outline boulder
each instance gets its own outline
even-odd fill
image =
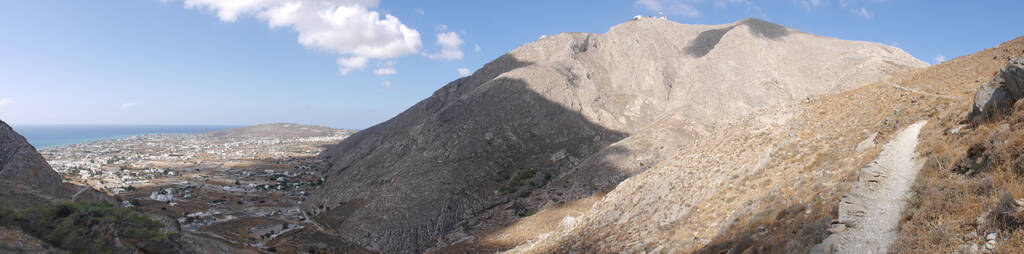
[[[1008,113],[1010,112],[1013,104],[1018,100],[1024,97],[1024,54],[1010,61],[997,75],[993,80],[981,86],[976,93],[972,110],[969,117],[973,121],[983,121],[993,116]]]
[[[1024,98],[1024,54],[1014,59],[1010,60],[1006,67],[1003,68],[999,76],[1001,78],[1005,88],[1009,91],[1014,98]]]
[[[1006,112],[1015,101],[1008,89],[993,81],[982,85],[975,94],[973,107],[970,117],[973,120],[982,120],[991,117],[999,112]]]

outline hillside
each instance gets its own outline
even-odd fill
[[[563,219],[557,228],[521,243],[514,252],[538,253],[575,251],[594,252],[653,252],[746,253],[809,252],[828,236],[851,230],[844,226],[862,227],[844,220],[842,206],[858,182],[878,176],[865,171],[882,152],[883,146],[912,124],[927,121],[920,132],[917,152],[925,162],[899,221],[900,230],[890,250],[900,252],[949,253],[954,251],[984,248],[991,233],[995,242],[990,251],[1007,252],[1019,249],[1021,215],[1014,200],[1024,196],[1012,163],[1019,154],[1019,142],[1011,138],[1018,114],[1001,121],[970,128],[968,117],[976,89],[998,74],[1007,61],[1024,53],[1024,37],[993,48],[948,61],[937,66],[906,73],[847,92],[784,104],[762,111],[697,141],[693,148],[681,150],[672,158],[620,184],[579,216]],[[956,167],[982,167],[970,163],[983,154],[975,146],[995,150],[984,154],[1003,164],[981,164],[990,166],[966,178]],[[859,253],[867,249],[839,249],[840,253]]]
[[[62,183],[61,177],[54,171],[46,161],[26,139],[4,122],[0,120],[0,202],[19,207],[27,207],[64,201],[80,198],[84,200],[95,199],[105,200],[106,196],[89,188]]]
[[[672,192],[692,200],[690,208],[716,194],[717,179],[735,174],[698,159],[716,152],[735,154],[757,150],[752,158],[730,162],[757,165],[761,157],[806,156],[803,149],[828,148],[829,143],[806,146],[789,145],[774,149],[768,148],[791,135],[818,135],[805,128],[788,128],[792,132],[771,134],[772,127],[759,134],[730,133],[744,123],[761,128],[773,125],[802,127],[811,107],[830,108],[835,105],[818,105],[818,96],[843,92],[927,65],[898,49],[876,43],[845,41],[805,33],[756,19],[746,19],[729,24],[708,26],[680,24],[665,20],[641,19],[617,25],[604,34],[564,33],[523,46],[491,62],[472,75],[450,83],[393,119],[359,132],[321,154],[330,162],[327,182],[304,203],[306,212],[341,236],[370,250],[385,252],[418,252],[430,248],[496,250],[511,248],[556,227],[557,223],[586,210],[596,201],[611,212],[625,210],[606,205],[617,199],[643,201],[650,209],[633,209],[631,213],[653,213],[658,196],[646,192],[671,190],[633,186],[642,179],[667,177],[659,174],[670,161],[692,168],[695,175],[675,177],[690,192]],[[650,214],[630,222],[635,228],[665,216]],[[580,237],[593,245],[606,236],[583,236],[569,232],[565,237]],[[609,226],[598,214],[584,225]],[[700,228],[708,239],[718,227]],[[526,223],[511,234],[502,234],[500,228],[511,229]],[[744,142],[749,136],[761,139],[761,144]],[[784,185],[781,179],[759,185]],[[689,156],[694,164],[682,163],[679,158]],[[698,246],[696,242],[676,242],[682,246]],[[670,217],[690,213],[688,207]],[[747,117],[760,111],[761,118]],[[842,118],[829,119],[848,125]],[[636,193],[623,193],[631,186]],[[601,194],[613,190],[602,201]],[[874,89],[901,89],[887,86]],[[788,102],[804,99],[804,104]]]
[[[63,206],[69,202],[87,202],[92,205],[109,207],[118,203],[105,194],[90,188],[65,183],[28,141],[4,122],[0,120],[0,225],[0,236],[5,237],[0,243],[0,252],[34,252],[57,253],[63,252],[51,245],[55,243],[52,238],[47,242],[40,240],[44,236],[39,231],[50,230],[55,231],[45,237],[60,237],[67,235],[78,235],[92,233],[102,234],[103,229],[96,230],[67,228],[68,224],[59,224],[64,231],[54,230],[62,218],[48,218],[46,214],[47,208],[55,205]],[[82,244],[83,239],[67,239],[65,243]],[[40,225],[36,228],[26,229],[26,225]],[[127,217],[129,216],[120,214],[116,217]],[[93,243],[102,241],[86,240]],[[72,233],[67,233],[73,230],[79,230]],[[21,229],[14,225],[22,225]],[[44,221],[33,221],[40,219]]]
[[[967,57],[958,58],[937,66],[932,74],[941,73],[945,75],[920,75],[925,82],[936,82],[939,88],[966,95],[976,88],[981,95],[990,85],[1011,89],[1010,95],[987,119],[976,113],[970,100],[960,100],[951,107],[940,109],[940,120],[922,131],[927,137],[921,140],[919,152],[925,156],[925,163],[914,187],[914,196],[908,200],[909,208],[902,215],[899,237],[890,249],[896,251],[946,252],[977,253],[984,250],[999,253],[1019,252],[1024,246],[1024,228],[1024,176],[1023,141],[1024,106],[1019,92],[1024,80],[1024,37]]]

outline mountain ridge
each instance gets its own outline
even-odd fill
[[[484,66],[473,75],[455,80],[396,117],[358,133],[321,154],[330,160],[329,180],[321,190],[315,191],[303,209],[347,238],[377,252],[415,252],[459,242],[554,205],[575,201],[601,192],[669,157],[670,152],[690,146],[691,141],[757,109],[791,100],[844,91],[904,71],[928,65],[897,49],[876,43],[852,42],[812,35],[752,18],[724,25],[686,25],[663,20],[643,19],[616,25],[605,34],[561,33],[520,47]]]
[[[808,252],[830,234],[843,231],[843,227],[836,227],[840,201],[858,178],[873,177],[857,174],[881,153],[882,147],[874,145],[896,137],[898,130],[921,120],[930,119],[921,131],[922,142],[918,149],[921,155],[934,156],[936,150],[952,153],[968,149],[944,147],[941,143],[958,132],[976,136],[960,125],[971,109],[971,99],[981,80],[989,80],[1005,65],[1005,61],[1020,54],[1024,41],[1022,37],[991,48],[934,66],[904,73],[845,92],[776,105],[758,112],[698,140],[694,146],[680,151],[653,168],[624,181],[584,211],[549,229],[520,242],[510,253],[547,253],[585,250],[589,252],[642,252],[745,253]],[[952,237],[949,232],[931,232],[935,218],[952,212],[911,208],[907,218],[913,218],[914,224],[900,222],[900,237],[889,251],[951,251],[958,240],[935,245],[935,237]],[[965,216],[959,220],[939,219],[947,230],[956,229],[978,217],[980,212]],[[913,188],[937,190],[952,186],[920,181]],[[914,190],[917,195],[940,196],[961,191],[954,189],[941,194]],[[929,201],[958,209],[959,205],[943,200]],[[938,167],[941,163],[933,160],[925,167]],[[942,173],[955,175],[947,169]]]

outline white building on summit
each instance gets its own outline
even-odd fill
[[[667,17],[663,15],[663,12],[659,11],[657,16],[646,16],[646,17],[642,15],[636,15],[631,19],[633,20],[650,19],[654,19],[667,20]]]

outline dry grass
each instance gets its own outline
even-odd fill
[[[548,240],[520,248],[518,252],[537,253],[592,252],[804,253],[828,235],[827,229],[836,217],[839,198],[849,190],[859,171],[876,157],[884,144],[901,128],[921,120],[928,120],[919,150],[922,156],[932,158],[934,153],[966,153],[967,147],[962,144],[947,145],[936,138],[963,119],[978,86],[991,79],[1011,55],[1017,55],[1024,50],[1024,37],[1003,45],[933,67],[897,75],[887,81],[868,85],[848,92],[807,99],[767,110],[793,115],[768,129],[754,116],[696,141],[693,148],[681,152],[679,156],[624,182],[583,217],[586,226],[556,230]],[[923,195],[908,213],[921,212],[915,223],[904,223],[905,234],[915,234],[897,241],[905,247],[896,251],[915,252],[914,245],[928,245],[919,252],[950,253],[957,245],[949,243],[963,230],[954,212],[977,215],[999,203],[1000,193],[1009,186],[995,170],[977,174],[990,179],[962,183],[927,168],[915,192],[937,193],[932,196]],[[857,151],[856,145],[873,133],[877,133],[876,147]],[[928,167],[951,167],[959,157],[935,158]],[[1020,194],[1024,189],[1006,190],[1011,196]],[[1004,248],[1019,248],[1019,244],[1004,243]],[[1023,160],[1007,160],[1014,165],[1024,165]],[[761,164],[761,157],[766,154],[767,163]],[[643,226],[626,226],[622,224],[639,224]],[[620,214],[617,209],[629,210]]]
[[[1021,155],[1024,151],[1024,102],[1016,104],[1011,115],[976,125],[967,125],[965,112],[970,110],[970,103],[961,102],[954,106],[942,109],[935,120],[923,130],[918,150],[926,162],[912,190],[915,195],[909,201],[900,226],[900,235],[889,251],[900,253],[948,253],[975,244],[984,249],[986,234],[998,233],[997,253],[1018,253],[1024,250],[1024,231],[1020,226],[1024,218],[1014,201],[1024,197],[1024,159]],[[980,76],[973,82],[961,83],[941,81],[942,76],[932,77],[934,87],[962,91],[973,88],[991,79],[1009,58],[1019,56],[1024,50],[1024,41],[1018,39],[945,65],[933,67],[952,70],[973,68]],[[960,127],[958,134],[950,131]]]
[[[799,140],[817,140],[831,143],[819,149],[808,143],[798,144],[802,148],[812,148],[791,157],[791,165],[801,165],[800,161],[812,160],[799,173],[804,174],[825,168],[836,168],[842,177],[817,178],[821,183],[850,183],[856,181],[856,172],[873,159],[880,147],[857,154],[842,148],[854,146],[859,140],[849,134],[863,131],[879,133],[879,146],[891,138],[898,129],[918,120],[930,119],[921,135],[919,153],[928,160],[913,190],[918,196],[911,200],[904,220],[901,224],[901,236],[891,250],[901,253],[951,253],[961,244],[982,239],[992,230],[999,229],[1001,239],[999,249],[1003,252],[1021,252],[1022,229],[1002,230],[1014,227],[1021,213],[1009,210],[1009,200],[1024,198],[1024,159],[1019,156],[1024,150],[1024,125],[1012,125],[1013,132],[995,136],[1010,141],[1000,142],[1002,150],[972,151],[981,154],[994,154],[974,164],[989,165],[991,169],[975,169],[973,177],[952,173],[950,169],[963,162],[961,158],[973,144],[981,144],[990,139],[998,124],[987,124],[962,133],[963,138],[952,140],[945,132],[958,125],[965,118],[976,88],[993,77],[1008,59],[1024,53],[1024,36],[994,48],[936,66],[895,77],[889,81],[867,86],[837,95],[824,96],[817,102],[812,102],[809,108],[820,110],[816,117],[805,115],[809,125],[824,127],[795,133]],[[837,217],[837,201],[849,188],[849,184],[840,184],[838,190],[822,190],[804,186],[777,193],[787,201],[771,203],[743,218],[698,251],[702,253],[802,253],[826,237],[831,220]],[[993,210],[1004,211],[1005,216],[998,218],[993,214],[983,227],[989,231],[978,232],[975,240],[968,239],[966,232],[977,230],[971,225],[980,214]],[[791,213],[793,207],[805,207],[805,212]],[[1024,122],[1023,112],[1018,120],[1005,120]],[[897,87],[911,88],[915,91],[902,90]],[[944,97],[929,96],[920,93],[939,95]],[[801,154],[816,150],[813,155]]]
[[[1023,248],[1024,232],[1020,227],[1024,214],[1019,212],[1014,200],[1024,197],[1024,175],[1018,174],[1024,142],[1024,102],[1017,104],[1014,114],[1009,117],[962,130],[960,134],[936,133],[947,128],[934,128],[926,140],[922,140],[922,152],[926,155],[927,162],[913,189],[915,197],[910,200],[901,225],[901,236],[892,247],[892,251],[908,253],[930,253],[947,252],[958,249],[962,245],[977,244],[984,247],[984,237],[990,233],[997,233],[1000,237],[998,250],[1005,252],[1019,251]],[[954,122],[948,121],[943,126],[953,127]]]
[[[523,218],[506,227],[482,234],[479,244],[486,249],[509,249],[526,242],[542,234],[554,231],[559,224],[566,218],[572,217],[575,218],[581,216],[588,210],[599,200],[604,197],[604,193],[598,193],[590,197],[570,202],[562,205],[558,205],[547,208],[538,213],[528,217]]]

